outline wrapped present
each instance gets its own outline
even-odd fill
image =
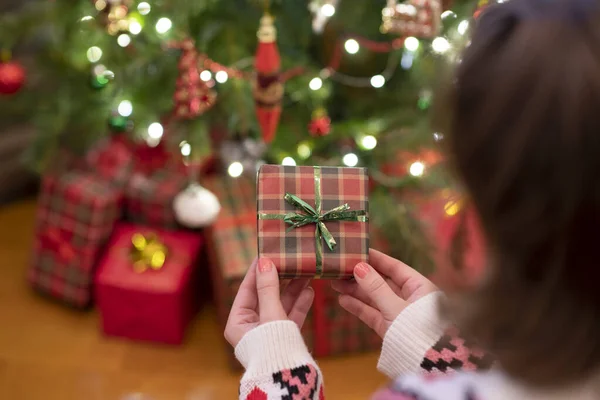
[[[380,349],[382,344],[381,338],[370,328],[357,318],[340,307],[338,301],[339,294],[332,289],[329,283],[324,280],[313,280],[311,285],[315,293],[313,305],[302,329],[302,333],[306,343],[316,357],[323,357],[362,352]]]
[[[132,146],[124,136],[118,135],[102,141],[96,144],[90,152],[86,156],[85,161],[87,169],[94,172],[102,179],[111,183],[119,188],[123,188],[131,177],[133,166],[133,159]]]
[[[186,328],[197,310],[198,303],[195,289],[198,277],[198,261],[204,240],[200,234],[184,231],[168,231],[128,224],[119,224],[115,229],[108,246],[100,261],[95,278],[95,295],[100,312],[103,332],[108,335],[124,337],[136,340],[151,341],[177,345],[183,341]]]
[[[369,236],[368,215],[368,179],[364,168],[309,167],[298,167],[274,165],[263,165],[258,174],[258,254],[273,260],[283,278],[313,277],[317,278],[348,279],[352,277],[354,266],[360,262],[368,262]]]
[[[134,173],[125,190],[126,200],[126,211],[127,219],[132,222],[137,224],[146,225],[158,228],[175,229],[179,227],[173,207],[173,201],[176,195],[182,191],[186,186],[188,182],[188,177],[183,171],[167,168],[156,172],[150,175],[138,172]]]
[[[77,307],[84,307],[90,303],[93,270],[100,250],[110,235],[117,220],[120,216],[122,192],[108,182],[100,180],[95,175],[81,172],[70,172],[60,176],[50,175],[43,178],[38,205],[33,255],[28,273],[28,278],[32,286],[42,292],[57,298]]]

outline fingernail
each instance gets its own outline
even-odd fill
[[[267,272],[271,271],[273,264],[271,260],[267,258],[261,258],[260,260],[259,258],[259,263],[258,268],[259,272]]]
[[[369,266],[364,263],[360,263],[355,266],[354,271],[355,275],[362,279],[364,279],[367,275],[369,272]]]

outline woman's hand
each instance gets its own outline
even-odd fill
[[[342,307],[359,318],[383,338],[388,329],[399,314],[410,304],[425,296],[438,290],[434,284],[409,266],[378,251],[371,249],[369,253],[371,264],[361,263],[355,266],[354,273],[355,281],[332,281],[332,288],[340,293],[339,302]]]
[[[240,287],[233,304],[224,333],[226,339],[234,348],[246,333],[256,327],[268,322],[280,320],[293,320],[300,328],[303,324],[314,298],[314,292],[312,288],[308,287],[309,279],[292,280],[282,291],[280,296],[280,286],[276,267],[270,259],[262,258],[254,261]]]

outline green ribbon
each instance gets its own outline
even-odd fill
[[[258,218],[262,220],[282,220],[291,226],[285,232],[310,224],[316,224],[315,236],[316,242],[315,246],[316,252],[316,278],[321,277],[323,273],[323,251],[322,238],[332,252],[337,244],[333,236],[325,224],[325,222],[336,221],[367,222],[366,210],[350,210],[349,204],[343,204],[322,214],[321,173],[320,167],[314,167],[315,197],[315,208],[295,195],[288,193],[284,195],[284,200],[301,211],[303,213],[293,212],[285,214],[277,214],[259,213]]]

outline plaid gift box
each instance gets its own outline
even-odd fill
[[[124,187],[130,178],[133,168],[133,155],[130,146],[125,137],[118,135],[97,143],[87,155],[85,160],[88,170],[94,171],[100,178],[105,180],[120,188]]]
[[[316,357],[322,357],[361,352],[380,349],[382,342],[380,337],[360,320],[340,307],[337,299],[339,294],[333,290],[325,280],[314,280],[311,284],[315,293],[313,305],[302,329],[303,336],[307,345]]]
[[[177,221],[173,208],[173,200],[177,194],[183,190],[188,182],[188,178],[186,174],[172,169],[164,169],[149,176],[141,173],[135,173],[126,188],[126,214],[128,220],[137,224],[147,225],[158,228],[173,229],[180,227]]]
[[[62,300],[76,307],[83,307],[89,304],[91,299],[92,272],[99,252],[111,233],[115,223],[120,215],[122,193],[108,182],[103,182],[93,175],[80,172],[71,172],[60,176],[49,175],[43,178],[37,214],[33,256],[28,273],[28,278],[33,287],[42,292]]]
[[[351,278],[354,267],[358,262],[368,262],[369,235],[368,216],[368,180],[365,169],[359,168],[315,167],[299,167],[272,165],[263,165],[260,170],[258,176],[258,254],[273,260],[283,278],[311,277],[337,279]]]

